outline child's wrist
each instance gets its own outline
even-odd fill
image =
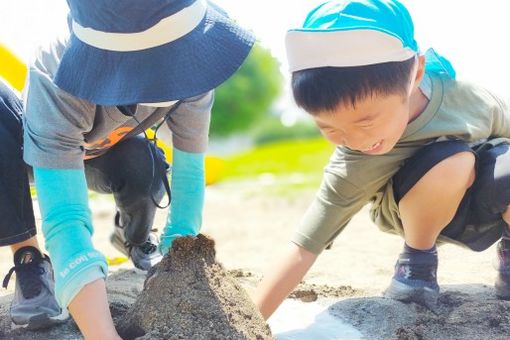
[[[81,290],[85,286],[90,283],[100,279],[106,279],[107,273],[107,265],[106,260],[102,254],[95,250],[96,255],[91,252],[80,255],[74,260],[81,258],[88,257],[88,261],[78,268],[68,273],[69,276],[64,279],[59,281],[59,284],[56,283],[55,289],[55,293],[58,302],[62,308],[67,308],[74,298]]]

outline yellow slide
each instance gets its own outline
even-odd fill
[[[0,76],[8,81],[13,87],[20,92],[23,88],[27,73],[27,67],[19,58],[4,45],[0,43]],[[224,161],[218,157],[206,156],[205,161],[205,176],[206,184],[212,184],[219,180],[224,167]],[[168,146],[162,141],[158,140],[158,146],[164,150],[165,155],[168,160],[172,160],[172,148]],[[153,138],[153,132],[150,130],[146,130],[149,138]]]
[[[4,45],[0,43],[0,75],[10,83],[13,87],[19,91],[21,91],[23,87],[26,78],[27,72],[27,68],[23,62],[13,53]]]

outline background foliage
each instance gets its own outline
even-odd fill
[[[267,49],[256,43],[250,54],[244,63],[236,73],[216,90],[210,131],[211,137],[225,137],[234,133],[246,131],[270,115],[270,109],[275,99],[281,94],[283,81],[278,62]]]

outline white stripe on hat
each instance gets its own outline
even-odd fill
[[[189,33],[198,26],[205,16],[207,8],[207,3],[203,0],[198,0],[191,5],[176,13],[163,19],[159,22],[145,31],[133,33],[115,33],[100,31],[91,28],[83,27],[73,20],[72,25],[73,32],[79,40],[91,46],[106,50],[122,52],[135,51],[147,49],[163,45],[179,39]]]
[[[313,68],[326,67],[347,67],[368,65],[396,61],[405,61],[418,53],[411,49],[403,46],[402,41],[391,35],[375,30],[366,29],[364,30],[329,31],[289,31],[286,36],[286,47],[290,72]]]

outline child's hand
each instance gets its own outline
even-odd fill
[[[270,272],[266,274],[256,290],[251,294],[251,297],[259,309],[266,321],[271,315],[284,300],[295,288],[299,283],[315,261],[318,255],[310,252],[303,248],[292,243],[284,256],[274,267]]]

